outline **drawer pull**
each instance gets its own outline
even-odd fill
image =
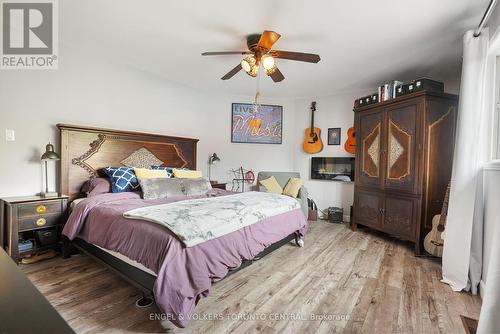
[[[36,225],[39,226],[44,226],[46,223],[47,222],[45,218],[39,218],[38,220],[37,218]]]
[[[47,207],[44,205],[40,205],[36,207],[36,211],[38,214],[42,214],[46,212],[47,211]]]

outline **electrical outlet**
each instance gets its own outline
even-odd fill
[[[11,142],[15,141],[15,130],[11,129],[6,129],[5,131],[5,135],[6,141],[13,141]]]

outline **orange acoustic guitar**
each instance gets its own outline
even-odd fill
[[[316,102],[311,102],[311,126],[305,130],[305,138],[303,144],[303,148],[306,153],[314,154],[320,152],[323,148],[323,144],[321,140],[321,129],[314,127],[314,113],[316,110]]]
[[[355,131],[354,127],[352,127],[348,129],[347,136],[348,137],[344,145],[344,148],[346,152],[353,154],[355,154],[356,148]]]

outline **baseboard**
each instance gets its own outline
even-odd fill
[[[350,222],[350,216],[348,215],[343,215],[343,221],[346,222]]]

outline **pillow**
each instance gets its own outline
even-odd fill
[[[260,184],[265,187],[268,192],[278,194],[282,194],[283,190],[279,184],[274,176],[272,176],[268,178],[260,181]]]
[[[303,180],[301,178],[297,178],[291,177],[288,181],[284,189],[283,190],[283,195],[291,196],[292,197],[297,198],[299,191],[303,184]]]
[[[141,179],[150,178],[167,178],[169,177],[166,170],[158,169],[157,170],[144,168],[135,168],[134,166],[134,172],[137,178]]]
[[[138,190],[139,184],[132,167],[107,167],[103,170],[109,178],[111,185],[111,189],[113,193],[126,192]]]
[[[88,198],[89,197],[90,197],[105,193],[110,193],[111,191],[111,184],[109,180],[109,179],[104,178],[100,177],[95,177],[91,179],[87,181],[86,181],[82,187],[81,192],[86,194]]]
[[[182,179],[183,183],[185,194],[189,196],[198,195],[203,195],[207,193],[210,189],[212,189],[210,182],[207,180],[202,178],[196,179],[192,179],[188,178],[186,179]]]
[[[185,195],[183,185],[183,180],[174,178],[147,178],[145,179],[139,179],[140,184],[142,189],[144,199],[153,199],[166,198],[176,196],[180,196]]]
[[[175,168],[162,166],[153,165],[152,167],[151,165],[151,169],[156,170],[163,170],[167,172],[168,177],[173,177],[173,169]]]
[[[174,169],[173,172],[174,177],[179,178],[201,178],[202,176],[202,172],[200,171],[189,170],[181,169]]]

